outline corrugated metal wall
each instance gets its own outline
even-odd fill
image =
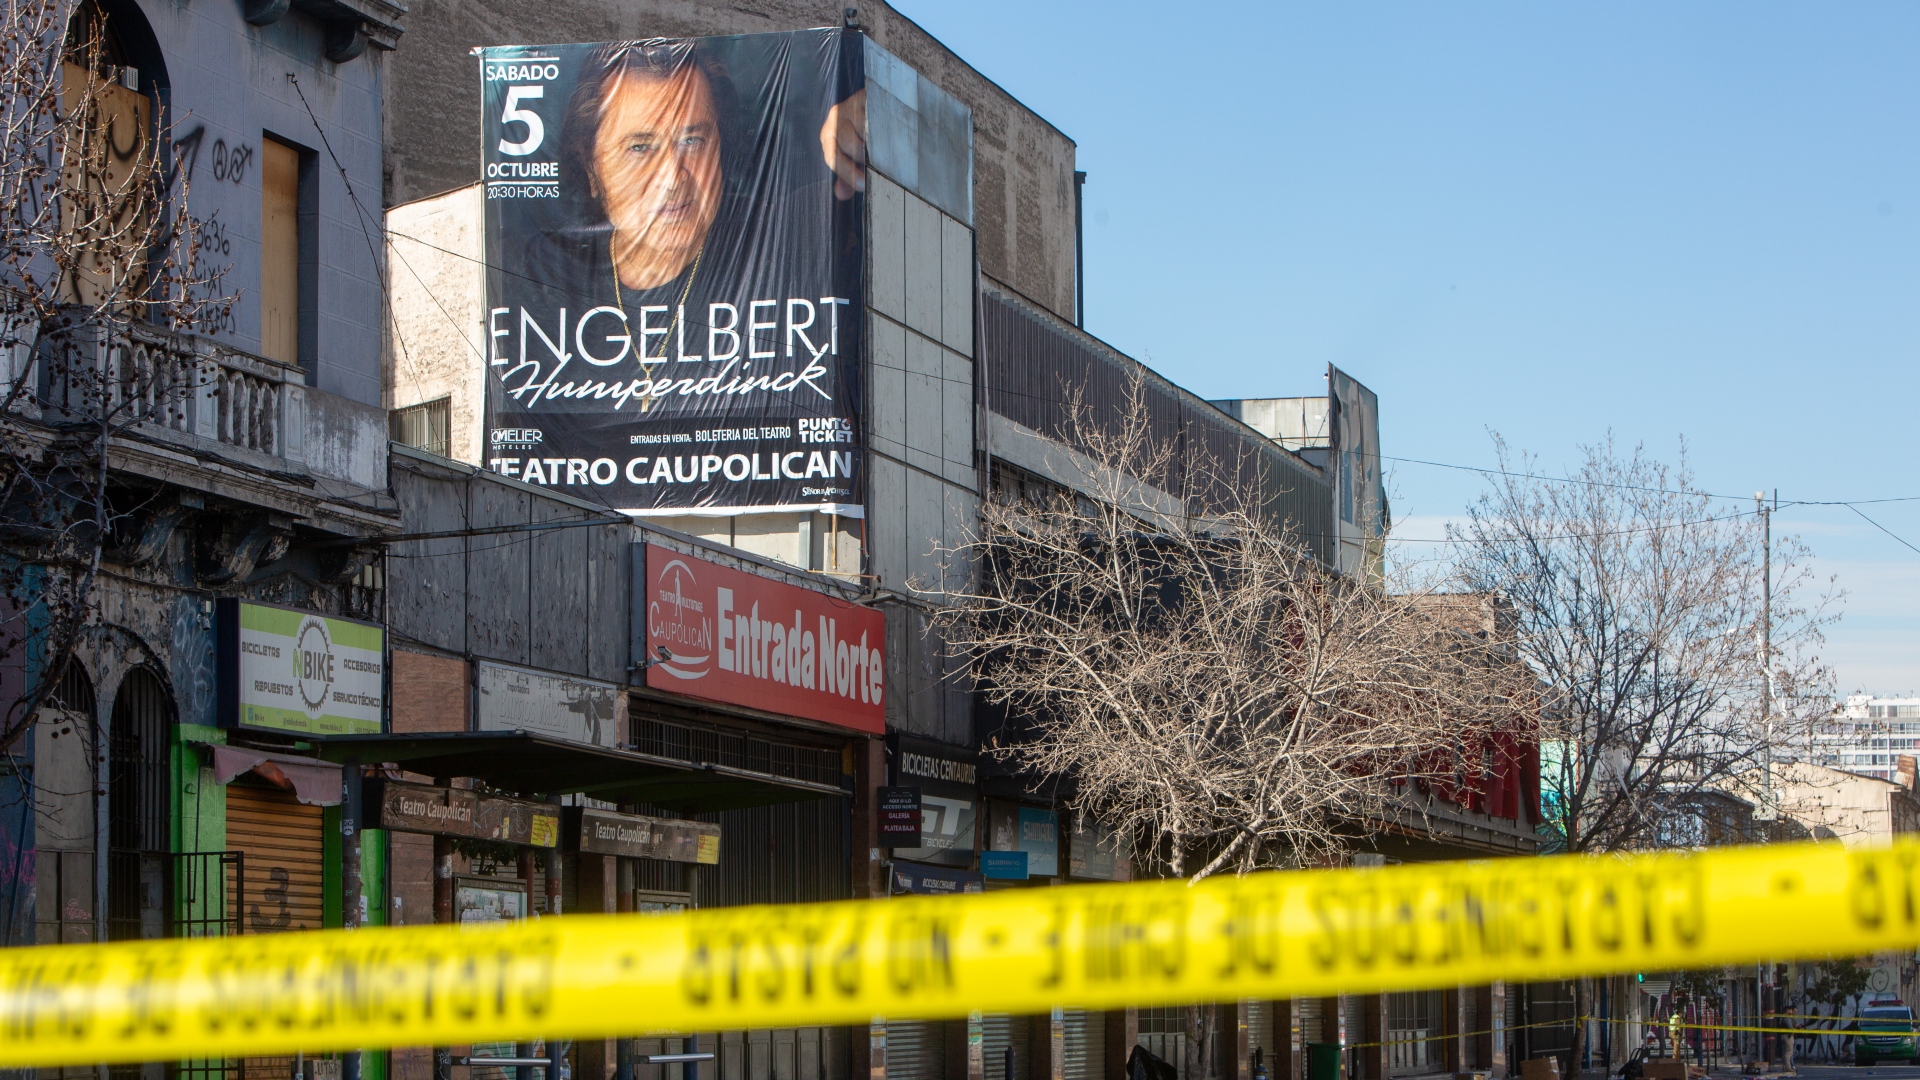
[[[1200,398],[1155,375],[1122,354],[1013,297],[990,291],[982,295],[981,383],[987,410],[1069,446],[1076,441],[1072,405],[1077,400],[1091,424],[1111,424],[1126,414],[1129,382],[1135,370],[1146,372],[1146,404],[1153,439],[1175,443],[1176,453],[1168,474],[1143,478],[1168,492],[1186,498],[1197,511],[1223,500],[1220,484],[1258,495],[1257,503],[1288,523],[1317,558],[1330,562],[1334,548],[1330,481],[1318,470]]]

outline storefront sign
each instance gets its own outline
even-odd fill
[[[384,674],[384,630],[378,625],[328,617],[309,612],[228,598],[216,601],[217,705],[221,725],[323,735],[377,733],[383,730]]]
[[[878,790],[877,813],[879,845],[883,847],[920,847],[922,842],[922,814],[920,789],[916,787],[882,787]]]
[[[557,847],[560,836],[560,807],[523,800],[476,794],[470,791],[393,781],[368,782],[369,798],[379,800],[378,827],[392,830],[440,834],[546,848]]]
[[[1069,847],[1069,876],[1076,879],[1107,881],[1116,880],[1118,876],[1120,839],[1113,832],[1100,825],[1086,812],[1075,812],[1072,817],[1073,825]]]
[[[718,824],[682,819],[662,819],[589,808],[568,808],[567,845],[569,849],[596,854],[648,858],[675,862],[714,865],[719,863],[721,828]]]
[[[940,895],[983,892],[982,876],[978,871],[897,861],[892,864],[891,895]]]
[[[968,866],[972,864],[981,804],[977,782],[977,757],[959,749],[906,736],[889,738],[892,779],[895,784],[919,786],[922,815],[920,847],[895,849],[899,858],[924,863]]]
[[[624,697],[617,685],[551,672],[481,661],[475,667],[477,694],[476,728],[483,731],[525,731],[584,744],[611,748],[617,746],[619,713]]]
[[[1030,877],[1028,853],[1019,851],[986,851],[980,853],[980,866],[983,876],[990,880],[1026,880]]]
[[[1022,806],[1018,812],[1018,850],[1028,855],[1028,873],[1033,876],[1050,877],[1059,874],[1058,815],[1052,810]]]
[[[635,545],[643,560],[635,575],[648,584],[635,595],[645,606],[634,622],[646,628],[641,650],[649,662],[646,685],[656,689],[836,724],[877,735],[885,733],[885,619],[881,612],[822,593],[740,571],[657,545]]]

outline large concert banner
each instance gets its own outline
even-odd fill
[[[866,123],[861,37],[853,31],[822,29],[779,34],[482,49],[488,307],[486,329],[489,409],[487,463],[494,471],[633,513],[689,513],[703,508],[861,513],[863,469],[859,434],[862,234]]]

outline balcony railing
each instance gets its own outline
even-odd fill
[[[132,413],[153,424],[277,458],[302,460],[305,422],[305,372],[300,368],[216,344],[203,337],[133,323],[115,336],[109,347],[109,362],[118,404],[130,405]]]
[[[192,436],[286,461],[305,461],[307,390],[304,369],[238,350],[193,333],[172,331],[138,322],[124,322],[105,328],[91,326],[71,333],[57,349],[37,348],[25,377],[37,381],[42,415],[109,415],[115,425],[136,424]],[[49,368],[49,355],[63,358]]]

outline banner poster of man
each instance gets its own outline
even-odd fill
[[[1372,391],[1336,367],[1329,365],[1328,376],[1332,438],[1335,457],[1334,489],[1340,570],[1344,573],[1377,572],[1381,540],[1388,526],[1388,511],[1382,483],[1377,396]]]
[[[487,269],[488,465],[495,471],[634,514],[807,510],[860,516],[864,470],[859,439],[863,212],[866,156],[862,38],[855,31],[823,29],[787,33],[588,44],[482,48]]]

